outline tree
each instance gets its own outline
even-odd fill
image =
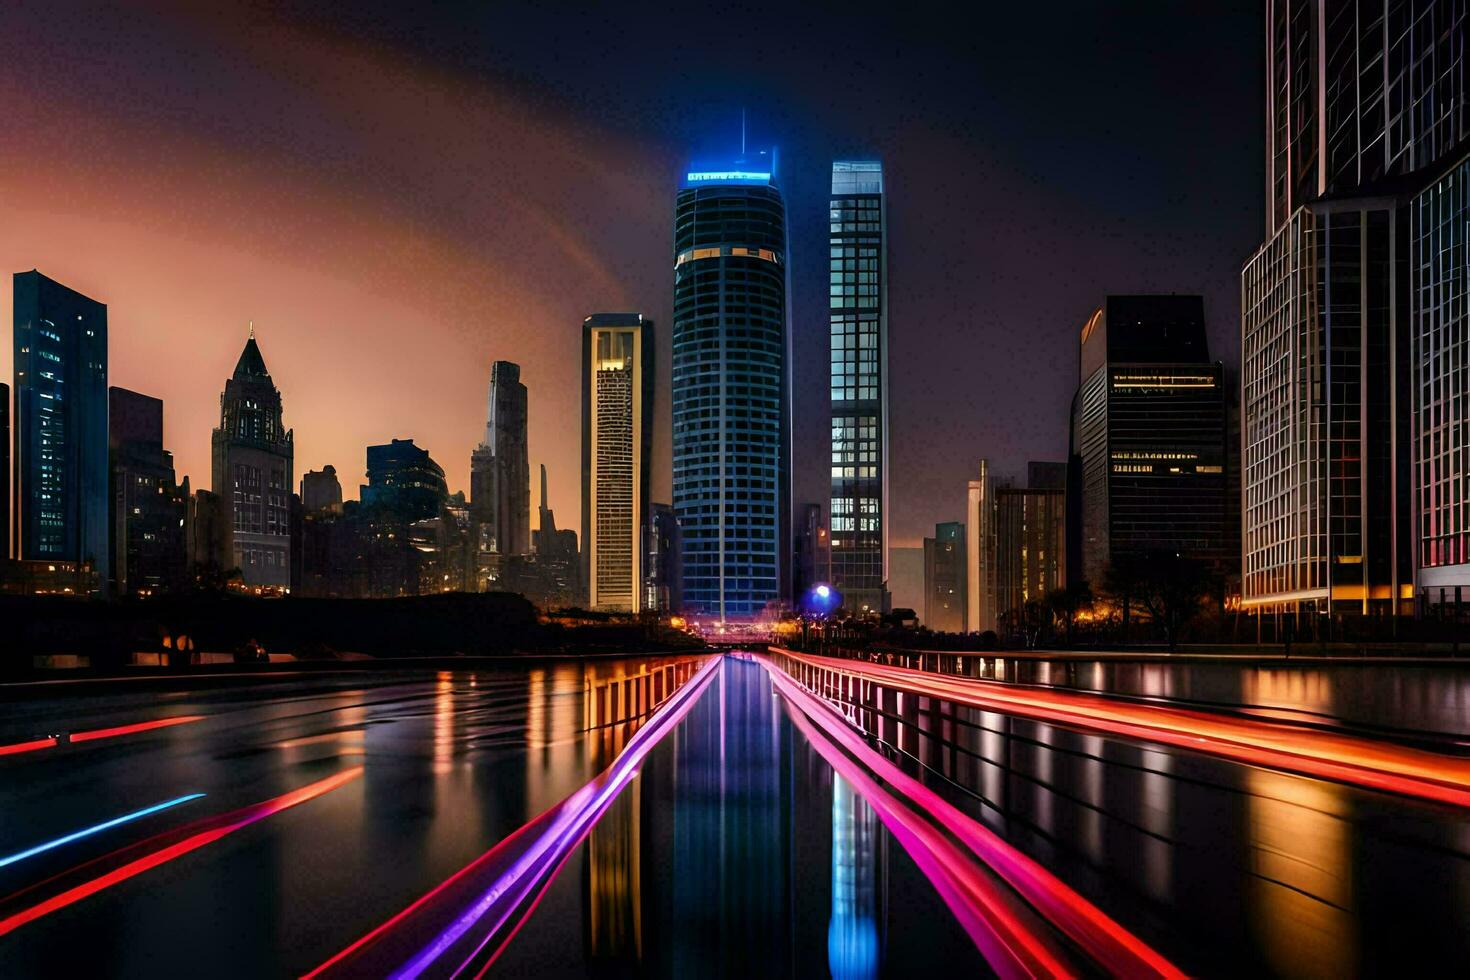
[[[1213,574],[1208,564],[1171,552],[1149,554],[1143,561],[1135,591],[1140,603],[1157,626],[1162,629],[1170,651],[1175,651],[1180,631],[1198,613],[1214,586]]]
[[[1074,641],[1074,631],[1079,614],[1093,605],[1093,596],[1089,584],[1083,583],[1054,590],[1046,596],[1046,602],[1055,620],[1062,624],[1066,646],[1071,647]]]
[[[1140,591],[1146,572],[1147,560],[1131,555],[1117,556],[1108,564],[1103,574],[1102,591],[1119,611],[1123,643],[1128,642],[1132,605],[1141,598]]]

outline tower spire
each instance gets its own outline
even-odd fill
[[[741,113],[741,155],[744,156],[746,152],[746,109],[742,106]]]
[[[253,319],[249,321],[249,339],[254,339],[255,333]]]

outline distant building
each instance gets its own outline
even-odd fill
[[[957,633],[969,632],[967,617],[967,567],[966,526],[959,521],[936,524],[934,537],[924,539],[924,594],[923,625],[934,632]]]
[[[266,367],[252,329],[249,338],[221,396],[221,420],[212,437],[212,488],[224,505],[230,539],[231,566],[240,570],[242,585],[251,590],[289,591],[291,577],[289,500],[293,483],[294,433],[284,426],[281,396]]]
[[[830,534],[823,517],[822,504],[808,503],[803,506],[795,542],[795,552],[793,594],[799,603],[809,590],[820,584],[831,584],[833,580],[832,551]]]
[[[785,202],[776,184],[775,153],[762,152],[689,169],[677,197],[674,227],[674,287],[672,384],[673,504],[682,533],[685,612],[723,622],[755,620],[786,597],[790,584],[790,405]]]
[[[106,306],[33,271],[14,275],[15,467],[16,554],[19,559],[52,563],[61,562],[85,572],[91,569],[99,589],[109,582],[108,339]]]
[[[1034,600],[1044,600],[1047,595],[1065,586],[1066,513],[1066,463],[1032,463],[1028,467],[1028,484],[1025,488],[999,487],[995,489],[995,542],[996,604],[998,619],[1005,625],[1022,623],[1026,604]]]
[[[10,388],[8,384],[0,383],[0,562],[7,561],[12,557],[11,540],[11,529],[12,515],[10,494],[11,478],[11,409]]]
[[[995,488],[988,460],[982,458],[979,462],[979,478],[968,482],[966,508],[966,572],[965,577],[966,599],[964,622],[968,632],[998,631],[1000,626],[996,600],[995,539]]]
[[[343,508],[343,497],[341,485],[334,466],[329,464],[320,471],[307,471],[301,479],[300,493],[305,513],[325,512],[339,515]]]
[[[186,526],[186,548],[189,576],[192,582],[204,588],[223,588],[230,572],[234,569],[229,513],[224,498],[210,491],[198,490],[189,499],[189,508]]]
[[[877,161],[835,161],[832,166],[829,235],[830,296],[829,301],[830,350],[831,480],[830,517],[832,578],[850,612],[880,614],[888,611],[888,509],[887,313],[884,173]]]
[[[597,611],[639,612],[643,606],[646,572],[644,551],[653,424],[654,368],[655,348],[651,322],[636,313],[599,313],[584,320],[582,352],[582,578],[588,587],[588,607]]]
[[[1236,561],[1228,519],[1228,401],[1222,363],[1209,359],[1202,297],[1182,295],[1111,296],[1087,319],[1080,336],[1080,384],[1073,403],[1071,434],[1072,465],[1077,469],[1069,519],[1080,523],[1073,541],[1080,552],[1066,558],[1071,580],[1100,586],[1111,563],[1165,553],[1202,561],[1227,576]]]
[[[648,525],[647,569],[647,608],[655,612],[666,614],[679,614],[682,610],[682,573],[680,565],[680,529],[673,509],[669,504],[655,503],[650,506],[651,513]]]
[[[505,555],[524,555],[531,551],[530,525],[530,477],[527,437],[528,404],[526,387],[520,380],[520,366],[509,361],[496,361],[492,366],[485,439],[472,454],[470,503],[472,517],[479,528],[481,552]]]
[[[411,439],[393,439],[389,444],[366,447],[368,485],[360,487],[360,499],[364,508],[388,514],[405,524],[437,517],[448,496],[448,491],[443,468],[433,460],[427,450],[417,447]]]
[[[530,591],[522,593],[543,607],[580,605],[584,600],[583,579],[584,558],[579,549],[577,532],[570,529],[558,529],[553,511],[548,504],[546,466],[540,465],[540,501],[538,511],[538,529],[532,533],[533,549],[535,560],[533,570],[537,578]]]
[[[112,595],[157,595],[181,590],[187,583],[187,523],[190,493],[187,478],[181,487],[176,481],[172,454],[163,449],[163,401],[115,386],[109,391],[109,447],[111,478],[112,519],[110,527],[112,558]]]

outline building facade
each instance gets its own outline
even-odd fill
[[[366,450],[366,471],[368,483],[360,488],[360,499],[364,508],[387,513],[406,523],[437,518],[448,497],[448,490],[443,467],[433,460],[427,450],[415,445],[412,439],[393,439],[389,444],[368,446]]]
[[[647,609],[663,614],[679,614],[682,610],[682,581],[680,529],[671,504],[653,503],[650,511],[648,543]]]
[[[754,620],[788,597],[790,524],[790,416],[786,205],[776,183],[775,153],[762,152],[712,166],[691,166],[676,199],[674,238],[674,304],[672,386],[673,504],[682,532],[685,613],[718,622]]]
[[[480,551],[485,554],[524,555],[531,552],[530,524],[530,478],[527,437],[528,403],[526,386],[521,382],[519,365],[506,361],[495,361],[492,367],[488,398],[487,422],[484,440],[471,456],[471,515],[478,528]]]
[[[105,589],[109,580],[108,339],[106,306],[33,271],[14,275],[15,501],[16,556],[22,560],[66,563],[78,569],[78,592]]]
[[[284,426],[282,398],[267,369],[252,330],[233,373],[221,395],[221,422],[212,435],[212,488],[224,509],[230,567],[239,570],[243,586],[254,591],[288,591],[291,579],[290,495],[293,484],[294,434]]]
[[[12,558],[11,535],[12,526],[11,491],[11,390],[9,384],[0,382],[0,563]]]
[[[1066,465],[1062,463],[1032,463],[1028,467],[1027,487],[1000,487],[995,490],[996,594],[997,615],[1000,622],[1009,625],[1023,623],[1026,604],[1033,601],[1044,601],[1049,594],[1065,586],[1066,512]]]
[[[112,595],[158,595],[182,590],[187,583],[187,523],[190,493],[187,477],[181,487],[176,481],[172,454],[163,449],[163,401],[115,386],[109,391],[109,445],[112,515],[110,527]]]
[[[1209,360],[1202,297],[1177,295],[1110,296],[1085,322],[1080,339],[1080,385],[1074,401],[1071,434],[1072,466],[1077,468],[1070,519],[1080,522],[1080,552],[1065,559],[1078,580],[1100,588],[1112,564],[1166,553],[1204,562],[1223,577],[1235,567],[1234,538],[1229,524],[1228,403],[1223,365]]]
[[[881,163],[874,161],[834,161],[832,171],[829,223],[829,315],[830,343],[831,481],[830,507],[832,580],[842,594],[846,608],[856,614],[882,614],[890,605],[887,589],[888,439],[887,378],[886,201]]]
[[[341,484],[334,466],[329,464],[320,471],[307,471],[301,479],[300,491],[304,512],[309,513],[324,512],[340,515],[343,509],[343,498]]]
[[[988,460],[979,460],[979,479],[967,482],[966,523],[965,625],[968,632],[998,631],[1000,627],[996,600],[995,537],[995,485]]]
[[[1466,471],[1457,468],[1464,444],[1462,402],[1465,306],[1454,290],[1463,279],[1463,223],[1456,224],[1457,177],[1470,133],[1466,62],[1467,4],[1462,0],[1387,5],[1359,0],[1273,0],[1267,6],[1267,238],[1242,271],[1243,607],[1259,614],[1263,631],[1292,627],[1302,636],[1348,617],[1403,616],[1453,596],[1452,585],[1470,586],[1462,549]]]
[[[636,313],[599,313],[584,320],[582,354],[582,578],[588,588],[588,608],[601,611],[638,612],[644,608],[647,569],[645,547],[653,416],[654,372],[654,341],[651,322]]]
[[[923,625],[931,631],[962,634],[969,632],[967,616],[967,560],[966,526],[959,521],[936,524],[934,537],[924,539],[924,594]]]

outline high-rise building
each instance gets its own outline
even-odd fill
[[[23,560],[61,562],[75,566],[82,579],[79,590],[105,589],[109,580],[108,341],[106,306],[33,271],[14,275],[15,467],[15,528],[17,557]]]
[[[287,591],[290,586],[290,501],[294,460],[294,434],[284,426],[281,395],[267,369],[252,328],[239,360],[221,395],[221,423],[212,433],[212,489],[223,505],[231,566],[239,570],[244,587],[257,591]]]
[[[998,631],[999,624],[996,606],[995,541],[995,489],[988,460],[982,458],[979,462],[979,478],[968,482],[967,488],[965,545],[966,549],[965,600],[964,626],[968,632]]]
[[[832,553],[830,534],[822,515],[822,505],[815,503],[807,503],[802,508],[795,544],[795,577],[793,583],[793,594],[799,604],[809,590],[820,584],[831,584],[833,580]]]
[[[584,603],[582,555],[579,551],[577,532],[571,529],[558,529],[553,511],[548,502],[547,473],[545,465],[540,464],[540,499],[538,511],[538,529],[532,533],[533,550],[535,554],[535,584],[527,596],[542,605],[567,606]]]
[[[837,161],[833,162],[829,219],[829,320],[830,334],[831,490],[830,507],[832,578],[850,612],[880,614],[888,610],[887,578],[888,476],[886,214],[882,164],[875,161]]]
[[[1466,61],[1467,5],[1461,0],[1386,5],[1362,0],[1273,0],[1267,6],[1267,239],[1242,270],[1243,606],[1273,623],[1292,617],[1300,636],[1340,615],[1408,614],[1415,593],[1434,603],[1437,583],[1470,582],[1467,543],[1464,383],[1467,314],[1454,289],[1465,275],[1454,242],[1463,242],[1463,221],[1457,223],[1455,173],[1463,175],[1470,132]]]
[[[672,506],[664,503],[653,503],[650,509],[649,530],[647,592],[647,608],[660,613],[676,614],[682,611],[682,583],[680,531]]]
[[[341,485],[334,466],[329,464],[320,471],[308,471],[302,477],[300,491],[304,512],[309,513],[325,512],[340,515],[343,509],[343,498]]]
[[[1066,513],[1066,464],[1030,462],[1027,485],[1023,488],[1004,486],[995,489],[995,585],[997,617],[1004,624],[1021,624],[1027,602],[1042,600],[1065,585]]]
[[[968,561],[966,525],[960,522],[946,522],[935,525],[935,537],[924,539],[924,596],[923,625],[933,632],[969,633],[967,617],[967,569]]]
[[[507,555],[525,555],[531,551],[530,524],[530,477],[527,437],[527,389],[520,379],[520,366],[509,361],[496,361],[492,366],[485,438],[471,456],[471,516],[479,527],[481,553]]]
[[[638,613],[643,608],[646,571],[645,543],[653,415],[654,373],[654,341],[651,322],[636,313],[599,313],[584,320],[582,354],[582,579],[587,583],[589,609]]]
[[[110,526],[112,558],[112,595],[152,595],[181,590],[187,582],[186,528],[190,494],[187,477],[181,487],[176,482],[172,454],[163,449],[163,402],[158,399],[114,386],[109,391],[109,447],[111,479],[112,522]]]
[[[674,306],[672,380],[673,502],[682,532],[685,611],[691,615],[722,621],[753,620],[785,597],[790,586],[790,415],[786,213],[773,150],[715,164],[691,166],[677,196],[674,235]]]
[[[12,557],[11,546],[11,532],[12,516],[10,496],[11,476],[11,411],[10,386],[0,381],[0,562],[8,560]]]
[[[1081,331],[1079,388],[1073,402],[1071,437],[1072,464],[1078,471],[1068,519],[1080,522],[1080,533],[1072,539],[1081,552],[1067,557],[1066,566],[1073,582],[1100,586],[1111,564],[1166,553],[1205,562],[1223,577],[1235,568],[1234,540],[1228,525],[1228,402],[1222,364],[1209,360],[1202,297],[1182,295],[1111,296],[1089,317]]]
[[[427,450],[416,446],[411,438],[403,440],[394,439],[387,445],[368,446],[366,450],[368,484],[360,488],[360,499],[364,508],[388,513],[405,524],[437,517],[449,495],[443,468],[433,460]]]

